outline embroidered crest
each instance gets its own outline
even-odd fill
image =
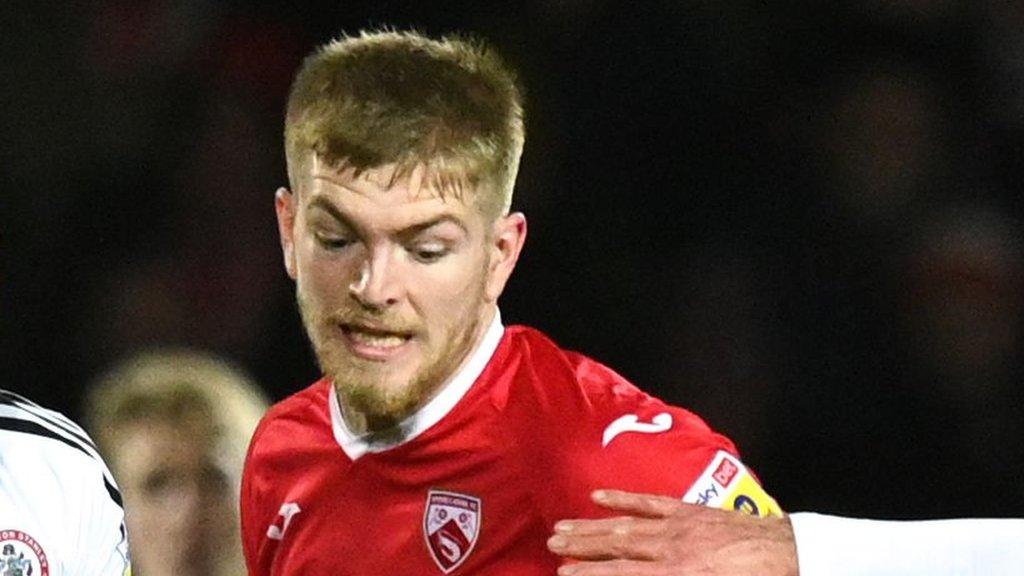
[[[476,544],[482,519],[480,499],[469,495],[437,490],[429,490],[424,517],[424,532],[429,550],[438,567],[446,574],[450,573],[465,561]]]
[[[47,557],[40,544],[26,533],[16,530],[0,530],[0,576],[49,576],[49,566]]]

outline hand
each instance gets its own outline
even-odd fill
[[[549,550],[566,558],[581,560],[558,568],[558,576],[694,576],[698,575],[761,576],[794,576],[798,575],[795,540],[789,518],[758,518],[739,513],[684,503],[673,498],[599,489],[591,497],[602,507],[628,514],[617,518],[564,520],[555,525],[555,535],[548,540]]]

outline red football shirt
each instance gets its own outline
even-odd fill
[[[711,431],[699,417],[645,394],[610,369],[577,353],[564,351],[535,329],[515,326],[503,330],[497,318],[463,370],[429,405],[391,434],[359,439],[346,430],[330,381],[322,380],[271,408],[253,437],[244,473],[241,500],[244,547],[250,576],[289,575],[476,574],[528,576],[553,574],[560,561],[545,548],[554,523],[562,518],[607,516],[589,500],[596,488],[617,488],[670,495],[690,501],[764,514],[774,505],[735,457],[735,448],[728,439]]]

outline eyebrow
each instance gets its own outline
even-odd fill
[[[451,223],[459,228],[463,233],[468,235],[469,231],[461,220],[450,214],[442,214],[426,221],[414,224],[401,229],[397,231],[396,235],[401,236],[413,236],[426,230],[445,223]],[[322,196],[318,195],[311,199],[307,209],[318,208],[326,212],[337,221],[350,228],[355,229],[359,228],[334,205],[328,200]]]
[[[349,219],[333,204],[322,196],[317,195],[312,198],[307,208],[307,210],[318,208],[326,212],[333,218],[350,227],[353,227]]]

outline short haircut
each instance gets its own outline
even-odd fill
[[[286,111],[285,140],[289,179],[293,190],[299,191],[313,155],[334,166],[353,168],[357,172],[395,164],[394,180],[410,174],[417,166],[422,166],[432,188],[439,194],[452,194],[464,200],[464,189],[483,191],[485,195],[476,199],[483,210],[497,215],[508,213],[524,140],[522,93],[514,73],[493,50],[479,40],[447,37],[436,40],[411,31],[363,31],[357,36],[346,36],[322,46],[306,58],[292,85]]]
[[[240,475],[242,462],[251,435],[268,404],[263,394],[241,370],[224,360],[208,354],[185,349],[160,349],[139,353],[116,364],[98,378],[89,391],[86,403],[86,424],[105,456],[116,466],[118,444],[124,431],[133,425],[153,422],[200,426],[211,435],[210,439],[225,453],[235,473]]]

